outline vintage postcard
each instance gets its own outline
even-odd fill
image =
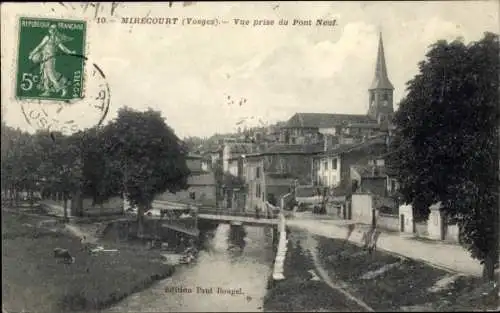
[[[80,2],[1,3],[1,60],[2,312],[226,312],[297,311],[318,312],[499,310],[499,118],[499,2],[487,1],[373,1]]]

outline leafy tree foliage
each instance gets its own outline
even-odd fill
[[[116,161],[112,159],[111,155],[106,149],[107,144],[104,137],[103,130],[98,128],[92,128],[77,134],[79,138],[82,163],[82,187],[81,191],[84,196],[92,197],[93,204],[100,204],[112,197],[118,196],[122,196],[122,189],[121,173]]]
[[[142,235],[143,219],[143,213],[149,208],[156,195],[165,191],[176,192],[187,187],[187,178],[190,173],[185,160],[187,152],[182,143],[161,116],[160,112],[149,110],[145,112],[140,112],[127,108],[123,108],[118,113],[117,119],[107,125],[103,131],[103,138],[105,142],[105,149],[113,163],[113,167],[119,169],[124,193],[132,205],[136,205],[138,209],[138,235]]]
[[[393,145],[394,152],[388,161],[396,171],[401,185],[401,192],[406,202],[413,203],[416,214],[425,215],[430,204],[440,201],[447,215],[456,218],[462,231],[462,237],[474,257],[482,261],[485,266],[484,277],[493,278],[494,264],[498,262],[498,223],[499,219],[498,202],[499,179],[498,174],[499,159],[498,154],[498,124],[499,120],[498,95],[499,46],[498,35],[487,32],[482,40],[466,45],[460,41],[448,42],[440,41],[433,45],[426,56],[426,60],[419,64],[419,72],[407,85],[408,94],[402,101],[394,120],[397,128]]]
[[[35,171],[39,160],[38,160],[32,138],[29,134],[9,127],[2,123],[2,153],[1,157],[2,183],[2,189],[5,195],[9,194],[12,206],[14,201],[18,202],[18,192],[23,190],[32,191],[34,187]]]

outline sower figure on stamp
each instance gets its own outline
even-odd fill
[[[56,25],[52,24],[49,28],[48,33],[36,47],[29,53],[29,59],[33,62],[40,63],[41,84],[37,87],[42,91],[42,96],[49,96],[51,92],[61,92],[61,96],[65,96],[67,92],[67,87],[68,79],[56,71],[55,63],[58,48],[67,54],[75,54],[76,52],[69,49],[62,42],[70,41],[72,38],[64,35],[58,31]]]

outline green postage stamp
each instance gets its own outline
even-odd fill
[[[83,85],[85,58],[86,21],[65,20],[44,18],[35,18],[21,17],[19,23],[19,42],[17,58],[16,89],[16,97],[20,99],[56,100],[65,101],[83,98]]]

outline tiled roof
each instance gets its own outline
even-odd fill
[[[374,145],[385,145],[386,135],[381,135],[383,136],[379,136],[367,139],[367,140],[361,143],[350,144],[340,145],[331,150],[326,151],[320,154],[320,156],[329,155],[336,155],[349,152],[354,151],[360,150]]]
[[[287,128],[329,128],[337,126],[346,125],[349,123],[372,123],[375,121],[366,115],[350,114],[339,114],[317,113],[297,113],[289,119],[284,127]]]

